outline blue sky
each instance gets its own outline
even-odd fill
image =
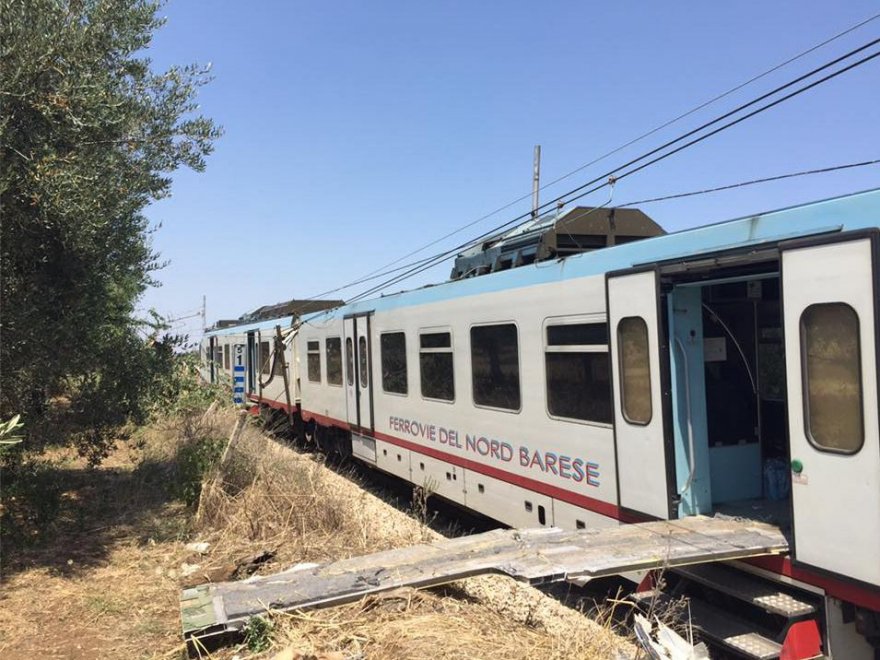
[[[679,2],[274,2],[171,2],[162,10],[169,22],[156,36],[149,53],[157,69],[176,63],[212,63],[215,80],[200,92],[201,109],[226,129],[204,173],[177,172],[171,198],[151,205],[146,215],[161,226],[153,245],[171,264],[157,275],[163,286],[146,292],[141,305],[175,317],[196,309],[207,295],[209,321],[235,317],[260,305],[312,295],[353,280],[530,191],[533,145],[543,145],[542,179],[549,181],[879,11],[875,1]],[[880,156],[880,59],[874,61],[617,184],[613,197],[616,203]],[[643,210],[669,231],[879,186],[880,167],[873,167],[644,206]],[[546,200],[879,35],[880,19],[542,193]],[[526,201],[442,245],[450,247],[529,208]],[[445,279],[451,264],[445,264],[393,290]],[[578,203],[603,204],[609,195],[602,190]],[[179,326],[198,335],[198,321]]]

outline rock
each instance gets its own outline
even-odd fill
[[[200,554],[206,554],[211,544],[207,542],[193,542],[186,544],[185,548],[190,551]]]

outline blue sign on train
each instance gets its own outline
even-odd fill
[[[233,367],[233,404],[242,406],[245,402],[245,364],[244,360],[245,348],[245,344],[234,344]]]

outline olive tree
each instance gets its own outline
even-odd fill
[[[220,130],[211,120],[199,115],[195,94],[209,79],[207,69],[192,65],[156,71],[147,55],[153,34],[162,24],[158,3],[142,0],[0,0],[0,263],[0,420],[21,412],[29,430],[62,409],[66,433],[99,455],[116,425],[145,414],[144,392],[155,390],[152,383],[168,365],[168,338],[158,339],[133,317],[136,303],[161,263],[151,247],[151,228],[142,212],[149,203],[170,194],[171,173],[182,166],[201,171]]]

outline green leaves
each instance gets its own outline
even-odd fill
[[[2,445],[12,445],[20,443],[23,439],[22,435],[15,433],[25,425],[20,422],[20,415],[16,414],[7,421],[0,423],[0,451],[2,451]]]
[[[150,229],[142,211],[152,201],[170,194],[171,173],[182,166],[201,171],[221,131],[210,119],[197,114],[196,92],[210,80],[207,69],[193,64],[156,72],[144,52],[162,21],[155,14],[161,4],[143,0],[0,0],[0,206],[4,210],[0,227],[0,303],[4,312],[0,358],[4,368],[0,390],[0,417],[21,411],[31,419],[46,419],[52,398],[73,391],[72,410],[88,421],[96,438],[110,436],[109,426],[140,415],[143,407],[132,388],[147,387],[135,368],[152,360],[153,346],[144,341],[131,314],[160,262],[149,243]],[[85,413],[84,401],[97,408]]]

